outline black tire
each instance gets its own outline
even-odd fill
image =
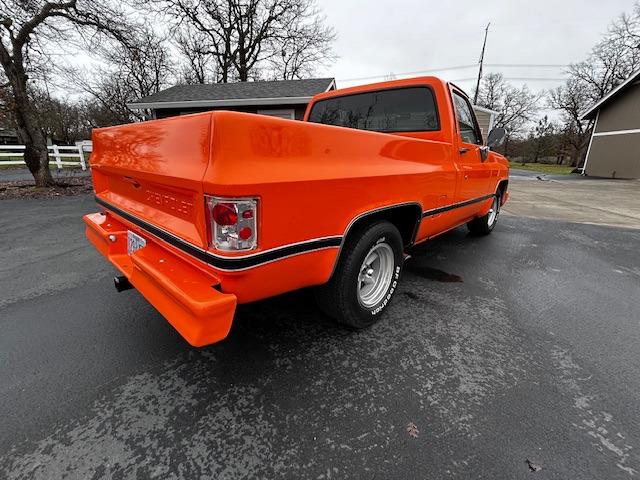
[[[468,230],[474,235],[482,236],[490,234],[497,223],[501,200],[499,193],[494,196],[492,207],[486,215],[474,219],[467,223]],[[497,210],[495,216],[492,216],[493,209]]]
[[[318,305],[322,311],[342,324],[353,329],[362,329],[370,326],[375,323],[385,310],[394,294],[401,274],[403,262],[403,245],[402,238],[397,228],[387,221],[380,221],[365,227],[350,235],[342,250],[335,272],[329,282],[316,288],[315,294]],[[379,282],[381,299],[374,304],[368,306],[362,303],[359,278],[364,261],[374,249],[378,250],[385,250],[387,261],[386,266],[390,265],[390,257],[393,257],[393,269],[388,287],[383,290],[384,281]],[[391,249],[393,255],[389,255],[387,247],[378,245],[382,243],[387,244]],[[389,272],[388,268],[384,268],[385,272]]]

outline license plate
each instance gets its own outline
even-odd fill
[[[129,255],[138,250],[146,246],[146,240],[132,231],[127,231],[127,250]]]

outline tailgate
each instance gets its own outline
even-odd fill
[[[94,186],[97,197],[198,246],[206,247],[207,236],[204,218],[204,205],[202,180],[209,163],[212,127],[212,113],[205,113],[98,129],[93,131],[93,149],[91,164]]]

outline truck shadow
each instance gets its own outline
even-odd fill
[[[205,357],[228,366],[229,370],[222,368],[219,372],[233,372],[246,367],[246,374],[250,377],[261,372],[265,364],[273,359],[273,351],[286,351],[294,355],[321,342],[340,342],[346,339],[356,339],[366,337],[378,330],[387,328],[393,317],[404,312],[411,302],[411,308],[420,308],[420,304],[425,301],[423,293],[435,288],[435,283],[459,284],[464,282],[462,273],[447,270],[453,265],[468,264],[467,258],[475,254],[474,250],[483,245],[488,239],[469,235],[466,228],[462,227],[448,232],[411,250],[411,257],[406,261],[402,279],[392,305],[392,312],[371,328],[360,331],[354,331],[343,327],[320,311],[316,305],[312,289],[303,289],[252,303],[238,306],[230,333],[226,339],[216,344],[197,349],[192,348],[161,318],[146,326],[154,330],[137,340],[143,344],[147,342],[159,343],[158,335],[168,335],[159,342],[166,346],[171,345],[174,352],[190,352],[196,356],[204,352]],[[449,295],[460,296],[460,289],[447,289]],[[156,350],[157,346],[149,345],[150,349]]]
[[[262,364],[267,349],[287,349],[292,352],[305,348],[319,341],[337,340],[343,338],[365,336],[372,330],[354,331],[344,328],[322,313],[316,306],[312,289],[303,289],[238,307],[232,329],[228,338],[222,342],[200,350],[214,353],[220,352],[225,361],[233,362],[233,351],[241,352],[244,361],[252,356],[256,366]],[[395,308],[403,309],[402,302],[418,299],[418,295],[413,291],[414,277],[431,282],[450,283],[462,283],[463,279],[461,275],[448,272],[436,267],[448,262],[457,263],[455,259],[467,254],[466,250],[472,245],[483,241],[468,234],[465,227],[451,231],[413,250],[404,270],[405,281],[400,284],[394,303],[401,305]],[[379,323],[383,325],[390,319],[385,318]],[[425,283],[423,288],[428,289],[429,285]]]

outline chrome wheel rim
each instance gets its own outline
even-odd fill
[[[357,287],[359,301],[364,306],[368,308],[375,306],[384,298],[392,280],[395,263],[393,250],[387,243],[381,242],[373,246],[365,258],[360,268]]]
[[[488,225],[491,226],[495,223],[499,210],[499,204],[498,197],[494,197],[491,208],[489,211],[488,221]]]

